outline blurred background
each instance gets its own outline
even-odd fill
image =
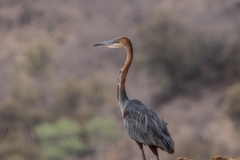
[[[169,156],[166,152],[159,151],[160,159],[172,160],[180,156],[198,160],[206,160],[217,155],[233,157],[240,156],[240,46],[240,1],[234,0],[177,0],[140,0],[136,1],[122,0],[103,0],[99,1],[91,0],[0,0],[0,41],[1,47],[0,58],[0,138],[7,133],[0,143],[0,159],[5,160],[104,160],[142,159],[141,153],[135,142],[129,138],[124,129],[120,111],[116,97],[117,79],[119,71],[124,63],[126,55],[124,49],[112,49],[91,47],[90,45],[120,36],[127,36],[133,42],[134,54],[134,59],[128,75],[126,87],[129,98],[138,99],[158,112],[169,125],[169,130],[176,144],[175,153]],[[147,147],[144,148],[148,160],[156,158]]]

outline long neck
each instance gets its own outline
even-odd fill
[[[125,63],[120,72],[118,81],[119,81],[118,85],[117,98],[120,106],[121,108],[125,100],[129,100],[128,99],[126,92],[125,86],[127,74],[130,66],[132,62],[133,56],[133,54],[132,45],[130,41],[129,43],[125,48],[127,53],[127,57]],[[121,109],[122,111],[122,108]]]

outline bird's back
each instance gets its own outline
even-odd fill
[[[124,112],[124,124],[126,131],[130,137],[130,138],[135,139],[134,140],[146,145],[153,145],[158,147],[162,149],[171,154],[174,153],[174,147],[175,145],[168,131],[167,126],[168,124],[154,111],[150,108],[144,105],[144,104],[137,100],[129,100],[126,104],[126,108]]]

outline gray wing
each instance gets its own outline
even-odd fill
[[[136,141],[137,141],[146,145],[154,145],[159,147],[162,148],[169,153],[173,153],[174,151],[174,142],[171,137],[171,136],[168,131],[167,127],[167,123],[154,111],[150,108],[146,107],[144,104],[137,100],[130,100],[127,105],[128,114],[124,119],[124,124],[126,131],[130,137]]]

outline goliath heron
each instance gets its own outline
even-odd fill
[[[145,154],[143,148],[143,144],[148,145],[150,149],[156,157],[159,160],[157,148],[167,152],[170,154],[174,154],[174,148],[175,144],[171,137],[170,133],[168,132],[167,125],[168,125],[155,111],[150,108],[146,106],[138,100],[134,99],[129,101],[126,91],[125,87],[126,77],[133,58],[133,51],[131,42],[128,38],[124,37],[119,37],[112,40],[92,45],[93,46],[102,46],[110,48],[121,48],[121,47],[125,48],[127,53],[127,57],[125,63],[120,72],[118,80],[119,81],[117,91],[117,98],[121,111],[122,115],[124,119],[123,121],[124,123],[125,129],[130,138],[136,141],[141,150],[142,154],[144,160],[146,160]]]

